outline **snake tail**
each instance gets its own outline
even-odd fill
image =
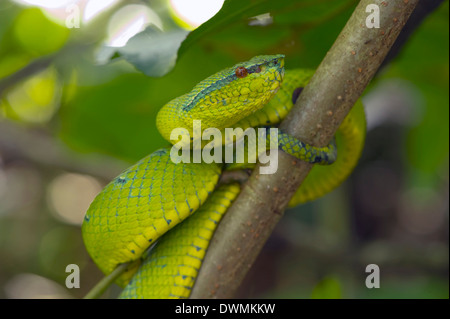
[[[315,200],[332,191],[345,181],[354,169],[357,164],[363,150],[364,146],[366,130],[366,124],[364,108],[362,103],[359,99],[346,117],[336,133],[335,138],[338,149],[337,157],[335,161],[332,165],[315,165],[310,172],[292,198],[288,207],[293,207],[306,202]]]

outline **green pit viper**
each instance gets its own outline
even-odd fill
[[[116,282],[124,288],[119,298],[188,298],[194,284],[213,233],[227,209],[240,192],[240,186],[237,182],[219,185],[218,180],[226,166],[218,163],[174,163],[170,157],[170,147],[154,152],[126,170],[107,185],[92,202],[85,216],[82,228],[83,238],[88,252],[96,264],[105,274],[109,274],[120,264],[138,260],[133,267],[125,272]],[[172,143],[170,136],[172,129],[181,127],[193,132],[192,120],[201,120],[203,128],[212,127],[220,129],[276,126],[287,114],[295,102],[301,90],[313,75],[313,71],[300,69],[284,71],[284,55],[258,56],[212,75],[195,86],[192,91],[173,100],[165,105],[157,115],[157,128],[165,139]],[[365,117],[362,104],[358,101],[340,127],[335,137],[338,156],[333,165],[315,165],[290,202],[291,206],[318,198],[338,186],[353,170],[361,154],[365,137]],[[303,143],[283,133],[279,133],[278,148],[305,161],[322,164],[328,164],[333,161],[333,144],[323,148],[316,148]]]

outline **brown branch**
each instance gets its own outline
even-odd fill
[[[0,80],[0,99],[3,95],[3,94],[8,88],[13,86],[32,75],[36,74],[46,69],[52,62],[54,58],[54,55],[50,55],[48,56],[42,57],[35,60],[18,71],[9,76],[5,78]]]
[[[319,146],[326,145],[376,72],[419,0],[361,0],[351,17],[317,70],[310,82],[300,96],[294,108],[281,125],[282,130],[308,143]],[[231,298],[237,289],[282,215],[289,200],[310,170],[312,165],[294,160],[290,155],[280,152],[278,162],[278,171],[272,175],[259,175],[259,164],[255,169],[249,180],[244,186],[240,194],[221,222],[212,240],[190,298]],[[370,29],[365,26],[367,14],[365,10],[368,4],[377,4],[380,9],[380,29]]]
[[[0,153],[2,160],[6,162],[18,159],[24,159],[38,165],[42,165],[48,167],[56,167],[60,169],[86,174],[101,178],[108,181],[115,177],[119,173],[128,166],[128,164],[110,157],[98,154],[87,154],[83,155],[70,149],[45,131],[35,128],[24,128],[4,120],[0,120]]]

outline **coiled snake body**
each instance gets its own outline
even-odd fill
[[[106,274],[112,272],[119,264],[137,260],[142,261],[120,277],[116,283],[125,287],[120,298],[188,298],[194,284],[210,240],[219,221],[240,191],[239,183],[234,183],[216,186],[225,166],[219,163],[174,163],[170,156],[170,147],[156,151],[129,168],[108,184],[94,200],[86,214],[82,228],[83,237],[87,250],[100,269]],[[300,89],[306,85],[313,73],[309,70],[296,70],[284,71],[284,55],[260,56],[217,73],[201,82],[190,92],[166,104],[157,115],[157,127],[164,138],[173,143],[178,142],[170,139],[171,131],[181,127],[193,133],[193,120],[201,120],[203,128],[214,127],[222,131],[226,128],[243,128],[276,125],[286,116],[298,96]],[[338,157],[332,166],[316,165],[290,202],[290,207],[319,197],[333,189],[346,179],[356,165],[363,147],[365,134],[365,118],[362,104],[358,102],[343,122],[336,136]],[[278,148],[305,161],[327,165],[334,160],[334,144],[321,148],[316,148],[305,144],[281,132],[278,138]]]

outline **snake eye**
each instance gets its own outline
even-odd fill
[[[260,66],[257,66],[255,69],[255,73],[260,73],[262,71]]]
[[[236,76],[239,78],[245,78],[248,74],[248,70],[244,67],[237,67],[235,71]]]

